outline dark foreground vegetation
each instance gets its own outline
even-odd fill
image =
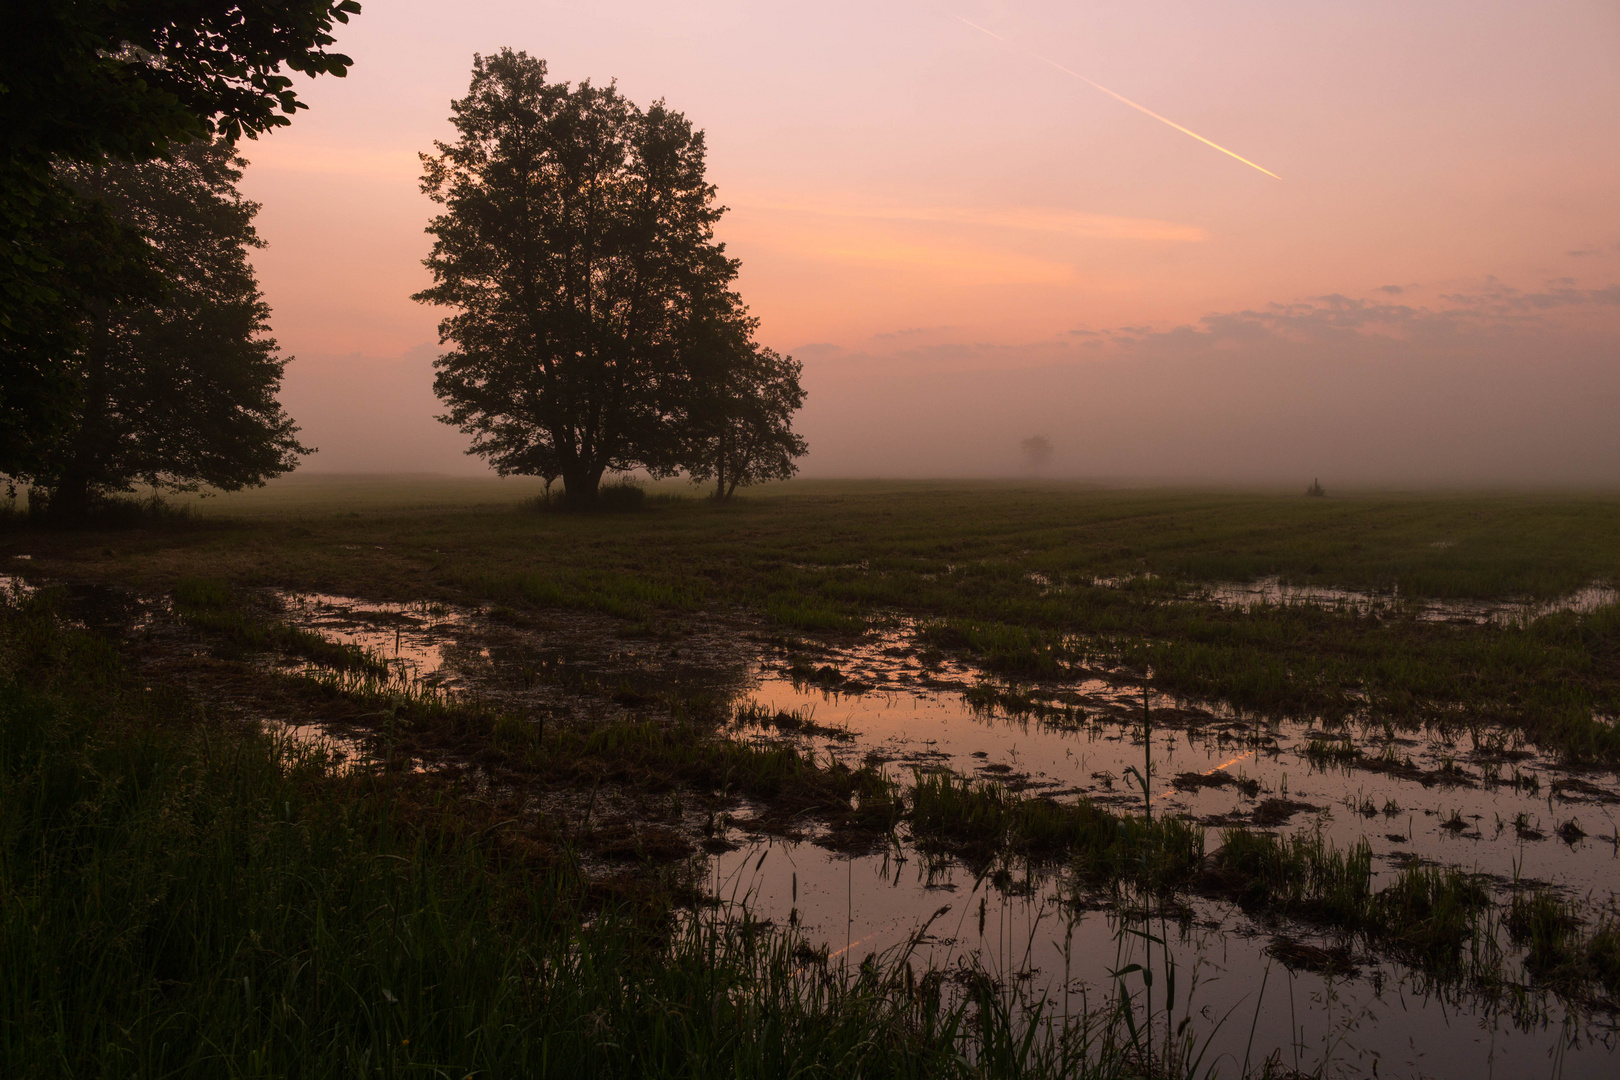
[[[0,698],[0,1058],[7,1076],[792,1076],[1135,1076],[1130,1032],[1118,1015],[1070,1021],[1015,1011],[984,978],[945,994],[942,973],[918,975],[902,956],[843,971],[790,935],[701,908],[676,909],[677,888],[618,890],[588,884],[567,849],[539,856],[479,814],[477,804],[388,770],[337,774],[324,754],[217,720],[184,693],[134,680],[105,641],[64,629],[46,604],[4,614]]]

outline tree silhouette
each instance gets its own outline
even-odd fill
[[[604,472],[641,468],[665,476],[690,461],[693,403],[730,399],[729,392],[693,393],[705,373],[692,367],[704,325],[725,325],[720,311],[737,307],[731,288],[738,266],[712,238],[721,210],[705,177],[705,140],[682,115],[657,102],[643,111],[609,85],[549,83],[544,61],[506,48],[493,57],[476,56],[468,95],[451,105],[458,138],[423,157],[423,191],[444,208],[427,227],[436,240],[426,263],[436,282],[414,298],[453,309],[440,325],[441,342],[452,347],[437,360],[436,391],[450,409],[443,419],[473,436],[472,452],[485,456],[500,473],[561,475],[571,504],[593,504]]]
[[[289,73],[344,75],[352,61],[330,50],[333,29],[361,8],[352,0],[8,0],[4,35],[0,35],[0,95],[0,474],[16,477],[44,466],[44,453],[73,414],[81,376],[70,366],[87,345],[81,335],[93,310],[127,305],[147,295],[149,244],[117,223],[101,203],[80,198],[58,173],[59,164],[97,165],[106,155],[128,164],[166,156],[174,143],[225,135],[250,137],[288,123],[301,104]]]
[[[681,465],[695,482],[715,481],[715,498],[727,502],[739,487],[789,478],[797,472],[796,459],[807,452],[805,441],[792,430],[792,419],[807,396],[799,381],[803,365],[754,341],[758,320],[749,314],[733,291],[725,290],[701,303],[683,357],[687,379]]]
[[[98,204],[130,235],[142,237],[153,276],[119,302],[90,304],[79,337],[82,345],[71,358],[75,392],[58,434],[41,453],[41,461],[23,474],[53,517],[80,518],[107,494],[129,490],[136,482],[184,491],[206,485],[232,491],[290,470],[304,449],[275,397],[285,363],[266,334],[268,314],[247,256],[250,248],[262,246],[251,223],[258,206],[241,198],[236,188],[244,164],[225,143],[198,142],[176,147],[171,161],[61,166],[60,179],[81,199]]]

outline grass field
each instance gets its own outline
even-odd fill
[[[1358,494],[1324,499],[1245,492],[1107,490],[1050,484],[797,482],[721,505],[659,487],[634,511],[572,515],[536,502],[539,484],[490,480],[309,478],[100,529],[46,532],[14,514],[0,530],[0,560],[32,584],[108,585],[162,601],[173,620],[165,669],[110,636],[67,626],[51,591],[7,606],[0,644],[0,981],[0,1060],[7,1075],[846,1075],[1095,1076],[1143,1075],[1145,1043],[1129,1008],[1036,1022],[986,981],[949,994],[897,955],[838,977],[806,978],[816,951],[792,932],[714,916],[681,870],[683,797],[715,816],[747,797],[784,821],[816,814],[851,846],[884,842],[900,821],[936,855],[984,860],[1006,850],[1145,897],[1199,891],[1265,914],[1332,925],[1441,971],[1486,937],[1490,903],[1470,876],[1418,865],[1375,888],[1366,853],[1236,828],[1217,836],[1174,817],[1148,821],[1085,801],[1064,805],[944,773],[917,776],[907,791],[892,777],[737,733],[715,700],[680,688],[597,684],[562,667],[525,674],[632,708],[625,720],[535,722],[431,687],[404,687],[381,658],[283,622],[265,589],[480,608],[505,625],[567,611],[606,616],[621,640],[676,646],[719,619],[751,626],[786,650],[899,628],[922,655],[959,656],[998,681],[979,695],[995,703],[1101,672],[1147,678],[1158,691],[1263,717],[1294,717],[1352,732],[1419,729],[1523,740],[1607,771],[1620,763],[1620,607],[1511,618],[1511,606],[1620,581],[1620,498],[1603,495]],[[1613,919],[1586,929],[1557,894],[1515,896],[1504,925],[1550,986],[1620,988]],[[603,785],[662,807],[670,855],[629,850],[635,872],[592,878],[579,859],[627,856],[611,829],[589,830]],[[350,771],[304,746],[227,718],[243,711],[297,723],[308,713],[387,735],[377,766]],[[1265,580],[1355,593],[1344,603],[1216,604],[1210,589]],[[514,823],[530,789],[569,799],[578,827]],[[251,661],[272,652],[324,666],[321,677],[267,673]],[[437,776],[400,766],[432,753],[476,768]],[[1164,1044],[1155,1076],[1169,1057],[1200,1076],[1192,1049]],[[738,720],[783,730],[807,720],[743,712]]]
[[[1582,759],[1620,761],[1620,740],[1610,719],[1620,713],[1620,616],[1615,608],[1538,620],[1532,625],[1467,625],[1417,618],[1401,601],[1549,600],[1595,582],[1620,582],[1620,498],[1603,495],[1360,495],[1321,499],[1247,493],[1134,491],[986,483],[802,482],[727,504],[655,494],[638,513],[579,515],[537,510],[519,482],[338,479],[304,481],[208,503],[192,522],[154,530],[46,535],[15,529],[0,535],[5,554],[30,554],[33,571],[62,578],[112,581],[162,593],[184,576],[399,601],[423,599],[600,611],[651,627],[705,611],[753,611],[789,632],[854,634],[881,618],[915,618],[940,647],[963,650],[1012,681],[1051,678],[1090,664],[1150,671],[1161,690],[1259,713],[1403,726],[1497,724]],[[1380,619],[1288,603],[1236,611],[1187,598],[1201,586],[1274,577],[1285,583],[1387,594],[1393,607]]]

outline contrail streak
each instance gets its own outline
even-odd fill
[[[1267,169],[1130,99],[1045,56],[1017,45],[1006,38],[955,13],[951,13],[953,17],[974,29],[1021,50],[1036,59],[1087,84],[1110,97],[1175,129],[1224,154],[1267,175],[1280,180],[1281,177]]]

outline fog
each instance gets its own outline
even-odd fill
[[[1047,477],[1129,482],[1304,484],[1319,476],[1327,485],[1616,485],[1620,468],[1620,286],[1582,289],[1567,281],[1528,291],[1490,281],[1419,301],[1411,288],[1388,287],[1367,298],[1332,296],[1208,316],[1195,323],[1162,329],[1078,329],[1053,339],[1012,346],[955,341],[948,329],[899,331],[855,345],[811,344],[792,350],[803,361],[809,398],[799,424],[811,447],[801,471],[805,477]],[[434,346],[424,344],[400,357],[306,356],[290,364],[282,399],[319,453],[307,460],[305,471],[487,473],[481,461],[464,453],[468,437],[433,418],[442,411],[431,390]],[[1051,439],[1053,456],[1037,473],[1025,463],[1018,444],[1035,433]]]

